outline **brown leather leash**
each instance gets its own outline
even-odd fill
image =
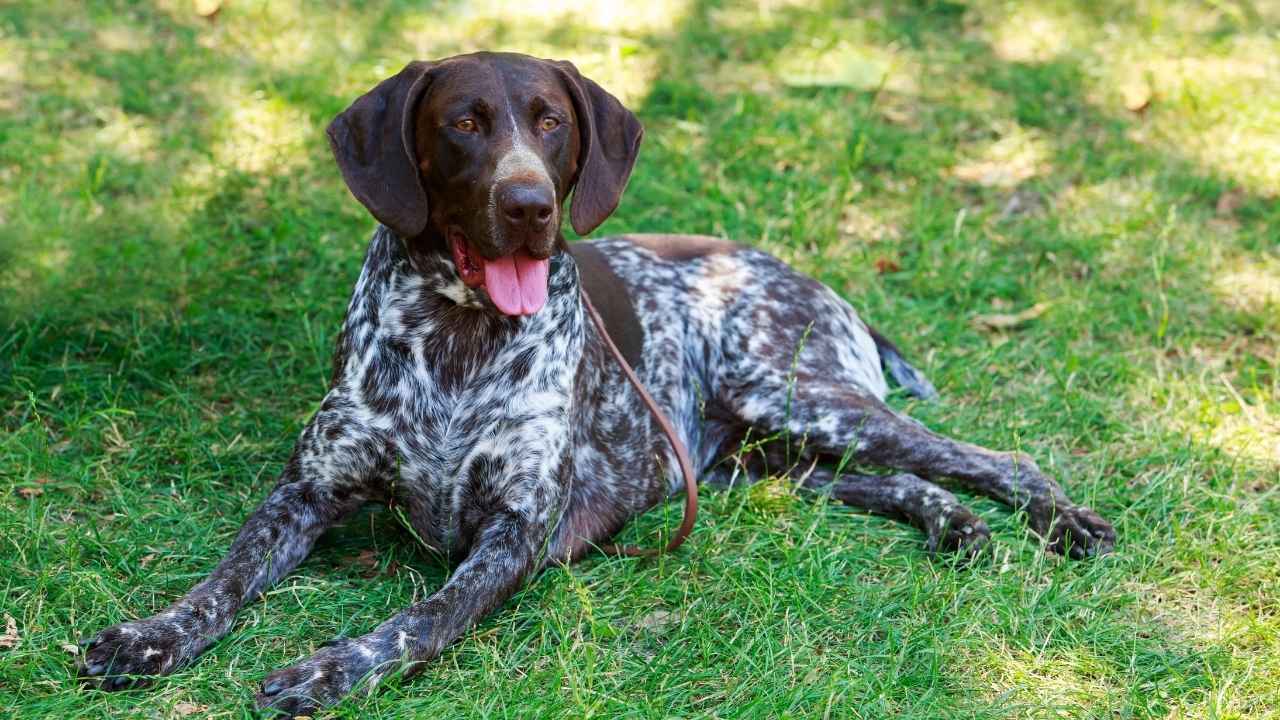
[[[603,545],[600,550],[611,555],[638,557],[650,557],[676,550],[689,537],[695,522],[698,505],[698,491],[696,478],[687,450],[676,434],[674,427],[645,388],[610,336],[601,317],[583,287],[581,294],[584,306],[613,357],[664,433],[673,449],[685,481],[685,502],[682,523],[665,547],[661,549],[643,548],[613,544]]]

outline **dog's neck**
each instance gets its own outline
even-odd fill
[[[465,289],[455,266],[444,234],[429,224],[420,235],[412,238],[399,238],[403,249],[411,267],[423,280],[427,288],[452,300],[457,304],[468,304],[458,299],[461,295],[461,291],[454,288],[455,285]]]

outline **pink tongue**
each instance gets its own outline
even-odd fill
[[[487,260],[484,264],[484,284],[491,300],[500,311],[508,315],[530,315],[538,311],[546,303],[549,265],[548,259],[536,260],[522,250],[510,255],[493,260]]]

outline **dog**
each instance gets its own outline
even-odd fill
[[[996,452],[941,436],[886,405],[887,375],[912,395],[933,397],[930,382],[834,292],[760,250],[705,236],[633,235],[569,245],[560,230],[566,200],[572,229],[587,236],[617,208],[637,157],[643,129],[635,115],[571,64],[512,54],[479,53],[411,64],[357,100],[327,128],[334,155],[349,190],[378,221],[337,342],[330,390],[302,433],[275,487],[242,527],[224,560],[186,595],[152,617],[106,628],[86,646],[79,673],[107,690],[125,687],[183,666],[228,631],[238,610],[296,567],[322,532],[370,501],[393,503],[403,511],[416,536],[457,563],[443,587],[360,637],[337,639],[303,661],[268,675],[255,699],[260,706],[299,716],[336,702],[360,683],[372,687],[390,671],[413,672],[489,614],[543,566],[575,561],[605,543],[632,519],[680,490],[673,451],[584,312],[583,291],[600,305],[609,333],[673,425],[705,483],[783,473],[850,506],[906,520],[924,530],[928,550],[972,555],[990,540],[988,526],[934,479],[947,478],[1023,512],[1050,549],[1077,559],[1113,550],[1115,531],[1097,512],[1075,503],[1025,454]],[[844,471],[849,463],[893,469],[894,474],[870,475]]]

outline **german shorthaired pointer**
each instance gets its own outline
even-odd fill
[[[681,489],[672,451],[585,315],[581,291],[596,299],[612,335],[674,426],[706,481],[781,473],[858,508],[907,520],[925,531],[928,549],[972,554],[990,539],[987,525],[933,480],[945,477],[1024,512],[1050,549],[1078,559],[1112,549],[1115,532],[1096,512],[1075,503],[1025,455],[992,451],[940,436],[885,405],[885,373],[912,395],[932,397],[933,387],[835,293],[763,252],[710,237],[628,235],[569,247],[560,232],[562,206],[573,190],[568,220],[580,235],[594,230],[616,208],[636,159],[643,128],[633,113],[570,64],[517,55],[480,53],[433,62],[414,62],[357,100],[328,127],[336,161],[352,193],[378,221],[337,345],[330,391],[304,430],[275,488],[244,525],[226,556],[208,578],[159,614],[102,630],[89,644],[80,671],[107,689],[121,688],[180,668],[228,631],[238,610],[297,566],[320,534],[368,501],[396,502],[419,537],[458,561],[443,588],[360,637],[337,640],[295,665],[268,675],[257,698],[260,705],[299,715],[336,702],[360,683],[372,688],[388,672],[418,668],[491,612],[547,563],[572,562],[609,540],[625,523]],[[849,461],[900,471],[882,476],[841,472]]]

